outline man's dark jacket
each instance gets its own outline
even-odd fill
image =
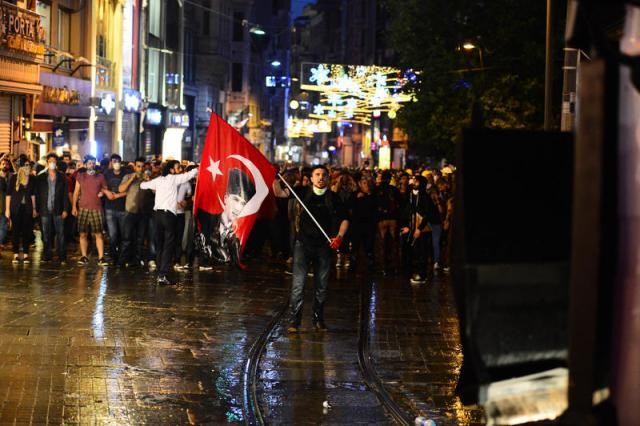
[[[39,215],[47,215],[51,214],[56,216],[61,215],[63,211],[70,212],[70,204],[67,183],[65,175],[61,172],[57,171],[56,176],[55,190],[53,211],[50,212],[48,208],[49,173],[48,171],[41,174],[36,177],[35,186],[36,208]]]

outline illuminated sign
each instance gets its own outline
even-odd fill
[[[104,114],[110,115],[111,113],[114,109],[116,105],[114,100],[111,94],[107,93],[101,98],[100,103],[100,108],[106,113]]]
[[[266,76],[265,79],[265,86],[271,88],[279,87],[284,88],[286,88],[290,86],[290,80],[288,77],[284,76]]]
[[[72,105],[80,105],[81,101],[80,98],[80,94],[78,90],[70,89],[66,86],[61,88],[48,86],[43,86],[43,91],[42,93],[44,102],[49,103]]]
[[[45,33],[40,20],[40,16],[32,11],[20,8],[10,3],[4,1],[0,3],[0,46],[19,53],[26,54],[31,58],[36,57],[41,58],[45,51]]]
[[[139,112],[141,103],[140,93],[137,91],[129,89],[123,89],[123,107],[125,111],[132,112]]]
[[[311,63],[303,63],[301,71],[301,90],[320,92],[320,102],[310,106],[312,113],[308,115],[313,118],[332,121],[343,121],[370,124],[372,111],[395,112],[401,108],[401,104],[414,99],[414,95],[405,91],[405,86],[413,81],[398,69],[390,67]]]
[[[174,73],[167,73],[165,77],[166,79],[166,83],[172,85],[176,85],[180,84],[180,74]]]
[[[167,127],[180,127],[182,128],[189,127],[189,116],[187,112],[182,110],[167,111]]]
[[[162,122],[162,111],[158,109],[154,108],[148,108],[146,114],[146,123],[150,125],[160,125]]]

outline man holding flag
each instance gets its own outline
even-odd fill
[[[288,330],[292,334],[299,330],[301,323],[305,281],[309,270],[309,264],[313,262],[314,270],[314,285],[313,314],[312,321],[314,329],[318,331],[326,331],[327,327],[324,321],[324,312],[332,254],[331,249],[336,250],[340,247],[343,238],[348,229],[349,224],[346,209],[341,200],[337,195],[328,189],[329,177],[328,169],[323,166],[314,166],[311,172],[311,187],[304,187],[295,191],[282,179],[288,189],[283,189],[278,182],[274,182],[273,189],[277,197],[288,198],[292,192],[303,208],[295,221],[295,239],[293,269],[293,281],[290,298],[290,314]],[[329,235],[336,235],[331,239]]]
[[[269,203],[263,203],[270,193],[270,184],[275,178],[275,168],[254,146],[218,115],[213,112],[210,122],[201,158],[200,173],[196,188],[194,203],[194,212],[200,233],[200,248],[217,261],[234,263],[241,268],[245,268],[242,258],[242,252],[256,219],[267,211]]]

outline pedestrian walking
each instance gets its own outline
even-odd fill
[[[427,219],[429,211],[434,209],[433,202],[426,190],[427,180],[422,176],[413,176],[409,181],[410,189],[408,201],[402,216],[401,225],[401,234],[403,237],[403,246],[404,260],[406,271],[412,273],[410,283],[417,284],[425,283],[427,279],[428,266],[427,257],[427,249],[429,242],[428,234],[431,230],[429,223]]]
[[[175,284],[167,276],[171,267],[175,251],[176,237],[177,207],[178,187],[182,184],[187,182],[196,176],[200,169],[196,168],[187,173],[181,173],[180,164],[176,159],[167,162],[161,176],[141,183],[140,188],[144,190],[150,189],[155,191],[154,220],[156,244],[157,281],[158,285],[170,285]]]
[[[314,166],[311,171],[311,186],[287,189],[283,189],[279,181],[274,181],[273,190],[277,197],[288,198],[291,194],[290,190],[296,190],[295,196],[306,208],[301,211],[296,218],[296,239],[294,247],[293,272],[293,280],[290,297],[290,310],[288,332],[298,332],[301,324],[305,281],[310,268],[313,263],[314,285],[313,312],[312,322],[315,330],[324,332],[327,328],[324,319],[324,308],[327,295],[328,281],[332,255],[331,249],[337,250],[340,246],[349,226],[346,209],[338,196],[328,189],[329,179],[329,170],[323,166]],[[334,235],[333,239],[327,236]]]

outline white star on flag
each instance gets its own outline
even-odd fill
[[[215,161],[210,157],[209,156],[210,162],[210,166],[206,169],[211,173],[213,181],[215,182],[217,174],[222,176],[223,174],[220,170],[220,160],[216,161]]]

